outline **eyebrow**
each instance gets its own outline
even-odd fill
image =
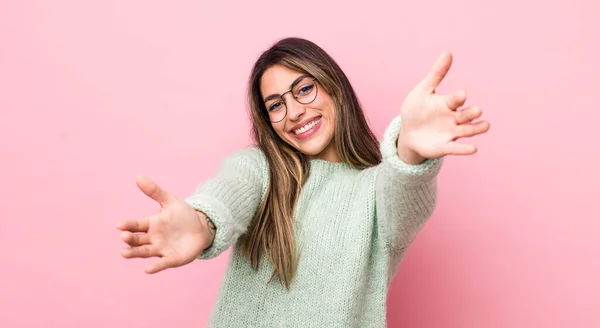
[[[308,74],[304,74],[295,79],[291,85],[290,89],[294,89],[292,88],[303,79],[303,78],[311,76]],[[278,98],[282,95],[279,94],[272,94],[268,96],[262,101],[266,103],[267,101]]]

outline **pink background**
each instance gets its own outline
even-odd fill
[[[441,50],[448,49],[455,54],[455,64],[439,91],[466,88],[470,103],[480,105],[493,126],[488,134],[474,139],[481,151],[473,157],[448,158],[440,177],[440,200],[436,212],[408,253],[395,281],[389,299],[389,327],[600,327],[600,227],[598,209],[599,108],[597,104],[600,72],[598,6],[595,1],[450,1],[370,2],[226,1],[7,1],[0,2],[0,327],[204,327],[225,268],[227,256],[150,276],[143,273],[147,260],[123,260],[118,251],[124,246],[115,227],[116,220],[152,214],[158,207],[135,187],[135,174],[146,174],[172,193],[184,197],[215,170],[222,157],[248,144],[249,136],[244,94],[248,75],[256,56],[278,38],[292,35],[310,38],[331,53],[350,76],[378,137],[398,110],[404,94],[426,73]]]

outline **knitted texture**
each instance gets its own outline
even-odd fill
[[[213,245],[200,254],[199,259],[214,258],[233,245],[230,261],[209,321],[209,327],[386,327],[386,299],[391,282],[406,251],[435,208],[436,194],[436,177],[442,165],[442,159],[429,159],[418,165],[405,164],[397,155],[396,144],[401,125],[400,117],[396,117],[387,129],[381,144],[383,161],[378,166],[362,170],[353,169],[347,164],[316,160],[310,160],[310,172],[295,208],[294,218],[294,239],[298,255],[297,271],[289,292],[277,279],[269,283],[273,270],[267,256],[263,256],[258,270],[252,269],[247,258],[239,252],[237,241],[246,230],[265,194],[268,180],[267,160],[257,147],[249,147],[227,157],[222,163],[216,175],[206,181],[185,201],[193,207],[208,214],[217,226],[217,233]]]

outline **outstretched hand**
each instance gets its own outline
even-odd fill
[[[482,115],[482,110],[476,106],[461,107],[466,103],[466,95],[464,91],[457,91],[447,94],[438,94],[435,90],[447,74],[452,64],[452,55],[445,51],[437,60],[428,75],[411,90],[402,105],[401,112],[402,126],[398,142],[398,154],[406,163],[417,164],[427,158],[438,158],[448,155],[472,155],[478,150],[473,144],[459,143],[457,139],[475,136],[488,132],[490,125],[485,121],[473,122]]]
[[[136,180],[139,189],[162,206],[159,212],[144,218],[118,222],[117,228],[123,231],[121,238],[132,247],[123,249],[121,253],[126,258],[140,258],[159,257],[160,259],[146,268],[146,273],[155,273],[169,268],[181,266],[191,262],[207,247],[212,243],[212,237],[208,229],[202,213],[196,211],[187,204],[173,195],[163,190],[156,184],[147,178],[139,176]]]

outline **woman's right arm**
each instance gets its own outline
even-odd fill
[[[250,147],[234,153],[223,160],[216,175],[203,182],[192,195],[184,200],[187,204],[199,212],[199,219],[205,220],[205,216],[209,218],[210,222],[206,221],[202,224],[213,223],[216,229],[212,244],[199,255],[198,259],[208,259],[216,257],[229,248],[246,230],[250,222],[255,215],[263,199],[268,184],[268,167],[266,159],[258,147]]]

